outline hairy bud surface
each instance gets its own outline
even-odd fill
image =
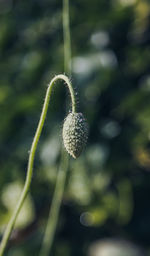
[[[82,113],[76,113],[70,112],[72,113],[69,113],[64,122],[63,129],[63,137],[64,145],[67,151],[73,158],[78,158],[81,153],[87,141],[88,135],[88,127],[85,119]]]

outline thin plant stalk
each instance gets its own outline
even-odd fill
[[[49,255],[52,247],[52,245],[54,238],[57,224],[58,220],[61,203],[64,190],[64,186],[66,178],[67,168],[68,170],[68,165],[69,161],[68,160],[68,155],[64,151],[62,148],[61,159],[61,163],[58,171],[56,184],[54,193],[51,206],[47,223],[46,227],[43,241],[39,256],[45,256]]]
[[[71,41],[70,26],[69,9],[69,0],[63,0],[63,30],[64,46],[64,72],[68,75],[72,74],[71,73],[72,68],[71,67]]]
[[[61,162],[56,181],[55,189],[50,209],[43,240],[39,256],[47,256],[50,254],[55,234],[59,215],[60,207],[62,200],[67,172],[68,167],[69,163],[69,158],[68,153],[67,155],[62,148],[61,155]],[[64,48],[64,72],[68,75],[72,74],[71,73],[71,45],[70,34],[69,13],[69,0],[63,0],[63,28]]]
[[[24,187],[19,200],[12,216],[7,226],[2,239],[0,246],[0,256],[3,256],[4,251],[6,247],[12,231],[15,224],[16,219],[20,211],[26,197],[30,188],[33,172],[33,168],[34,160],[38,142],[40,137],[45,120],[49,104],[49,103],[51,99],[52,90],[54,85],[57,80],[62,80],[66,83],[70,93],[72,105],[72,112],[76,113],[76,104],[74,91],[72,85],[69,80],[67,76],[61,74],[56,76],[51,80],[51,81],[48,87],[46,94],[42,111],[37,129],[32,143],[30,152],[29,156],[27,172],[25,183]]]

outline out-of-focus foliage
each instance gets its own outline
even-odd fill
[[[79,108],[87,118],[90,129],[88,144],[82,156],[76,160],[71,160],[57,231],[53,248],[53,255],[72,256],[88,255],[95,247],[91,246],[95,241],[110,237],[125,240],[138,245],[145,250],[146,254],[150,256],[150,208],[149,204],[150,182],[150,58],[150,4],[148,0],[71,0],[70,5],[70,17],[73,59],[72,57],[72,81],[78,92]],[[0,5],[0,149],[0,229],[2,233],[18,197],[19,192],[25,178],[29,150],[39,118],[47,85],[51,78],[56,74],[63,72],[62,4],[60,0],[35,0],[31,1],[1,0]],[[49,206],[52,198],[60,156],[62,123],[66,112],[65,97],[68,102],[70,99],[61,83],[58,83],[54,91],[43,132],[40,141],[36,158],[32,183],[31,191],[22,211],[20,220],[12,236],[6,256],[15,256],[38,255],[41,241],[48,214]],[[95,250],[90,256],[97,255]],[[101,251],[98,255],[103,256]],[[106,255],[110,256],[108,250]]]

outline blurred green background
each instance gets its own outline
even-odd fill
[[[52,252],[54,256],[60,255],[65,256],[138,256],[150,255],[150,163],[150,2],[146,0],[70,0],[70,12],[72,55],[72,81],[78,93],[79,109],[86,116],[90,129],[88,143],[86,148],[80,158],[76,160],[71,159],[60,216]],[[16,203],[25,179],[28,155],[33,137],[37,126],[47,86],[53,76],[63,72],[64,68],[62,18],[62,0],[34,0],[30,1],[8,0],[0,0],[0,145],[0,228],[1,236]],[[38,255],[53,193],[59,164],[62,139],[61,130],[66,111],[66,104],[70,99],[65,87],[59,83],[55,88],[36,156],[31,190],[17,221],[16,228],[12,235],[6,255],[14,256]],[[67,104],[68,111],[71,104]]]

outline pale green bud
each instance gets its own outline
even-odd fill
[[[63,137],[64,145],[67,151],[73,158],[78,158],[81,153],[87,141],[88,135],[88,131],[87,124],[84,117],[82,113],[76,113],[70,112],[72,113],[69,113],[64,122],[63,129]]]

